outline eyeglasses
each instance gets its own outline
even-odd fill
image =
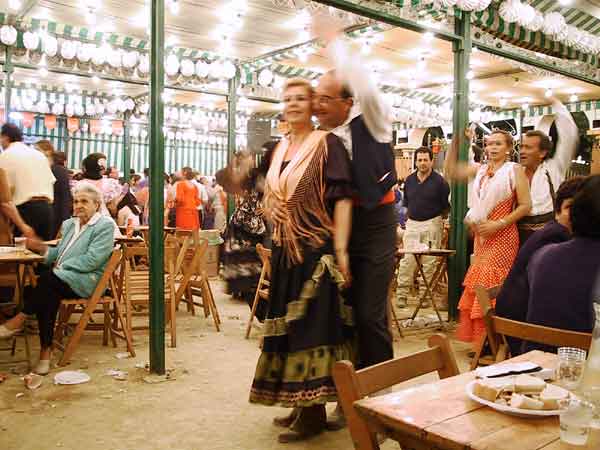
[[[338,99],[345,99],[346,97],[339,96],[335,97],[333,97],[325,95],[321,95],[319,96],[314,96],[313,99],[316,103],[320,104],[325,105],[329,104],[332,101]]]
[[[294,96],[287,96],[283,97],[283,103],[289,103],[293,101],[302,102],[310,101],[310,97],[305,95],[298,95]]]

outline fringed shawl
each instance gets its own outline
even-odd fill
[[[273,157],[266,179],[264,204],[268,209],[280,203],[288,215],[286,222],[276,224],[273,233],[273,242],[282,247],[290,262],[297,265],[303,261],[302,246],[307,245],[314,248],[322,247],[333,232],[333,222],[327,211],[325,203],[325,180],[324,173],[327,156],[327,144],[326,139],[327,131],[314,130],[304,141],[285,169],[281,171],[282,164],[289,144],[287,139],[282,140],[276,148]]]

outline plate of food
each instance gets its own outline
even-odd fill
[[[548,383],[537,377],[525,374],[497,378],[487,378],[471,381],[466,388],[466,393],[472,400],[504,413],[520,417],[541,417],[560,415],[559,402],[569,398],[572,394],[561,387]]]

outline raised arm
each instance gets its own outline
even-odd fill
[[[579,140],[578,133],[578,129],[570,113],[567,109],[561,102],[554,98],[552,103],[552,107],[556,114],[555,121],[558,134],[558,140],[556,146],[555,154],[553,158],[563,176],[571,165],[571,162],[574,158]]]
[[[478,169],[477,165],[461,161],[458,160],[458,149],[461,141],[461,137],[453,137],[451,146],[444,162],[444,175],[448,180],[459,181],[466,181],[476,176]]]

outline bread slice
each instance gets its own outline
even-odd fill
[[[504,391],[514,391],[513,377],[503,377],[503,378],[478,380],[474,385],[473,392],[476,396],[491,402],[495,402],[499,395]]]
[[[545,382],[539,378],[527,374],[523,374],[515,377],[515,392],[519,393],[523,393],[533,394],[542,392],[546,386]]]
[[[510,406],[514,408],[522,409],[537,410],[543,410],[544,404],[542,401],[531,398],[521,394],[513,393],[510,402]]]
[[[566,399],[569,397],[569,392],[561,387],[555,385],[547,384],[546,388],[540,393],[540,401],[544,403],[543,410],[555,410],[559,409],[558,401]]]

